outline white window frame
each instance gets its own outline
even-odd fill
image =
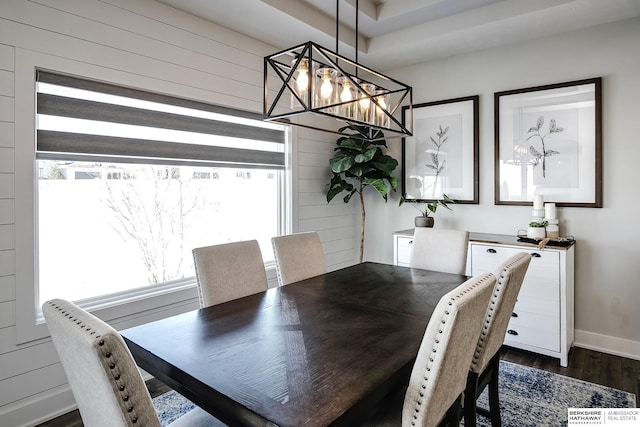
[[[37,69],[49,69],[57,72],[81,76],[90,79],[162,93],[180,98],[185,91],[180,85],[157,81],[134,74],[107,69],[93,65],[23,49],[16,49],[15,66],[15,228],[16,298],[16,343],[21,344],[48,337],[49,333],[37,303],[38,282],[37,259],[37,208],[36,123],[36,85],[35,78]],[[151,289],[127,291],[104,298],[87,300],[82,306],[117,327],[127,327],[198,308],[198,300],[195,279],[157,286]],[[285,153],[285,170],[281,175],[285,181],[279,185],[281,205],[280,228],[284,234],[291,230],[291,175],[290,170],[292,133],[290,129],[286,132]],[[275,285],[277,281],[274,262],[270,262],[265,265],[270,286]]]

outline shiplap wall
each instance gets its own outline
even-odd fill
[[[263,56],[273,52],[274,48],[151,0],[2,0],[0,4],[0,425],[5,427],[34,425],[67,411],[74,406],[63,371],[49,338],[16,345],[16,289],[34,284],[16,282],[16,221],[29,221],[29,218],[16,218],[15,196],[25,189],[25,184],[16,179],[15,152],[19,144],[33,144],[33,140],[16,140],[16,62],[17,56],[47,57],[47,63],[64,64],[67,72],[84,75],[86,71],[106,79],[146,89],[257,112],[261,112]],[[358,204],[326,203],[323,189],[329,177],[328,160],[333,153],[334,135],[294,129],[289,168],[292,218],[291,231],[319,230],[330,271],[356,263],[358,215]]]
[[[356,242],[359,226],[359,208],[356,203],[344,204],[341,197],[337,197],[328,205],[326,201],[325,187],[331,177],[328,168],[329,160],[333,154],[335,145],[334,136],[330,135],[328,141],[322,142],[312,138],[318,133],[301,128],[295,132],[299,135],[295,140],[298,148],[294,150],[297,155],[294,182],[298,186],[294,193],[294,204],[295,208],[293,221],[296,231],[310,231],[317,230],[323,243],[323,247],[328,268],[332,270],[351,265],[356,261],[358,243]]]

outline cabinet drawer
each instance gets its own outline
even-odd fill
[[[521,312],[536,313],[548,316],[560,317],[560,306],[557,301],[547,299],[531,297],[521,297],[519,296],[516,302],[513,312],[519,315]]]
[[[547,332],[551,334],[559,334],[560,326],[559,317],[556,316],[519,310],[513,310],[517,317],[511,317],[508,329],[516,329],[520,327]]]
[[[525,252],[531,254],[532,258],[520,292],[521,297],[533,297],[555,301],[559,301],[560,267],[560,256],[558,252],[553,250],[539,250],[524,248],[485,244],[471,244],[470,256],[471,260],[471,276],[487,272],[495,272],[499,265],[508,258],[520,252]]]
[[[505,337],[504,344],[519,347],[523,345],[536,347],[555,352],[560,351],[560,327],[558,318],[541,316],[537,317],[532,313],[524,313],[509,323]]]

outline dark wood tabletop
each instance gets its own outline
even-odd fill
[[[393,389],[407,383],[423,334],[433,309],[442,296],[466,280],[465,276],[373,263],[363,263],[258,294],[121,331],[135,359],[141,367],[229,425],[269,426],[308,426],[353,425],[370,413],[377,402]]]

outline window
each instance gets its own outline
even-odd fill
[[[193,261],[191,252],[194,247],[250,239],[259,240],[265,262],[273,261],[270,237],[280,234],[284,215],[282,207],[285,127],[256,120],[253,116],[205,104],[47,72],[39,71],[37,75],[37,262],[37,307],[54,296],[91,305],[107,299],[114,301],[150,289],[178,287],[193,282]]]

